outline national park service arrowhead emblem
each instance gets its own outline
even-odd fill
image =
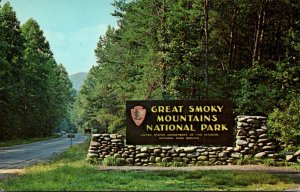
[[[146,116],[146,109],[142,109],[144,108],[141,106],[136,106],[132,109],[131,110],[131,115],[132,119],[137,126],[140,126],[143,122]]]

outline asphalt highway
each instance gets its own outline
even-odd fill
[[[70,138],[67,138],[67,135],[62,136],[62,137],[44,141],[37,142],[29,144],[19,145],[8,147],[0,147],[0,169],[14,169],[23,168],[28,165],[30,165],[37,162],[42,161],[56,154],[60,153],[70,147]],[[71,140],[73,145],[81,143],[86,140],[86,136],[78,134]]]

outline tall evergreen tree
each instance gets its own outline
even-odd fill
[[[21,34],[20,28],[20,24],[16,17],[16,14],[13,10],[9,3],[5,3],[0,10],[0,31],[1,29],[0,42],[1,49],[0,53],[1,55],[0,62],[0,80],[1,78],[0,87],[0,130],[3,134],[2,133],[0,137],[7,137],[16,136],[17,132],[20,131],[21,126],[20,111],[20,91],[22,87],[22,77],[23,53],[24,45],[23,47],[24,40]]]

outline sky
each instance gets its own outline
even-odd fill
[[[9,1],[11,5],[16,13],[18,19],[23,25],[30,17],[37,21],[43,31],[45,36],[49,42],[56,61],[63,64],[70,75],[80,72],[88,72],[92,65],[96,65],[96,59],[94,53],[100,35],[104,35],[108,25],[115,26],[117,25],[117,19],[110,14],[114,12],[114,8],[111,4],[115,0],[2,0],[1,5]]]

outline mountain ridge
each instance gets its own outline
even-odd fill
[[[70,79],[73,85],[73,88],[77,91],[79,91],[87,76],[87,72],[80,72],[70,75]]]

